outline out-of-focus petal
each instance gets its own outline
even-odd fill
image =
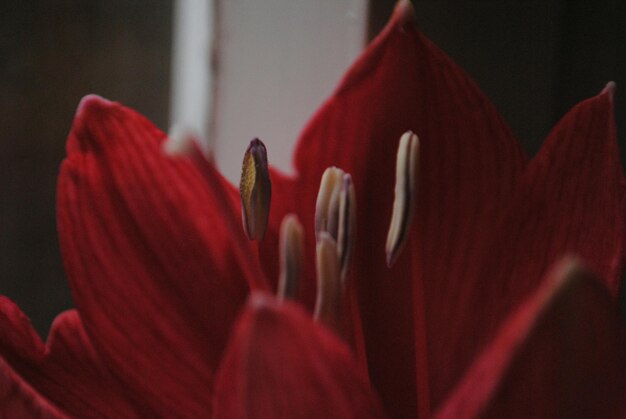
[[[530,276],[540,277],[552,260],[567,252],[577,254],[599,273],[612,294],[616,296],[622,273],[625,232],[624,178],[619,158],[613,107],[613,83],[609,83],[600,94],[580,103],[567,113],[551,132],[542,148],[524,173],[511,208],[500,226],[499,235],[495,239],[500,254],[493,256],[491,265],[496,265],[507,276],[512,272],[518,279]]]
[[[288,302],[280,303],[269,295],[254,294],[251,298],[234,331],[223,364],[220,368],[216,384],[215,418],[359,418],[380,418],[384,417],[377,397],[345,344],[328,330],[312,321],[311,317],[295,304]]]
[[[88,339],[76,311],[72,310],[59,315],[53,324],[46,346],[37,335],[27,318],[14,303],[4,297],[0,297],[0,357],[10,371],[4,376],[7,382],[14,379],[21,381],[40,397],[71,416],[88,418],[105,417],[138,417],[141,412],[105,368]],[[21,416],[1,416],[5,417],[23,417]]]
[[[204,177],[188,157],[170,158],[161,151],[164,134],[139,114],[118,104],[91,95],[81,101],[68,142],[68,155],[62,167],[58,187],[58,222],[63,256],[76,304],[94,345],[117,377],[147,406],[167,416],[203,416],[209,413],[214,373],[234,320],[250,288],[265,288],[265,278],[241,231],[239,205],[225,181],[211,165],[203,169],[213,172]]]
[[[46,400],[31,387],[0,357],[0,417],[7,418],[38,419],[67,419],[68,417]]]
[[[477,360],[436,417],[440,419],[455,418],[608,418],[623,418],[626,414],[626,356],[626,332],[608,291],[594,276],[576,266],[573,261],[563,261],[553,270],[544,283],[506,322],[495,339]]]
[[[437,379],[446,389],[455,382],[476,355],[490,340],[511,308],[519,304],[536,288],[552,262],[567,254],[578,254],[605,282],[611,293],[615,296],[622,271],[625,234],[624,180],[619,162],[613,115],[612,84],[602,93],[577,105],[554,128],[543,147],[524,173],[511,205],[495,223],[497,232],[491,240],[486,240],[485,252],[480,258],[482,265],[478,271],[468,270],[456,289],[450,290],[449,297],[454,309],[449,315],[450,321],[440,325],[450,337],[444,340],[449,345],[437,345],[437,357],[431,360],[436,371],[444,371]]]

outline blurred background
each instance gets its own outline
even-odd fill
[[[72,305],[59,254],[55,218],[56,178],[76,106],[83,95],[94,92],[137,109],[166,131],[171,121],[174,75],[181,63],[172,62],[175,33],[176,3],[166,0],[36,0],[30,1],[0,1],[0,293],[14,299],[32,320],[38,331],[45,336],[54,315]],[[425,34],[456,60],[479,84],[507,120],[529,155],[534,154],[554,123],[575,103],[599,92],[610,79],[617,82],[616,112],[619,134],[623,140],[626,109],[626,3],[619,1],[514,0],[440,1],[415,1],[419,24]],[[207,70],[215,71],[213,119],[207,117],[207,135],[215,134],[216,141],[208,144],[220,152],[231,144],[219,138],[241,137],[232,154],[238,162],[241,147],[252,135],[236,129],[255,130],[272,137],[273,121],[296,121],[275,135],[292,144],[298,128],[338,81],[337,69],[343,71],[356,54],[383,26],[396,2],[383,0],[323,0],[315,8],[315,20],[310,20],[310,2],[291,1],[212,0],[213,50],[207,50]],[[253,56],[241,76],[237,71],[247,56],[234,57],[238,43],[261,39],[272,28],[264,22],[284,12],[287,2],[297,15],[300,2],[309,20],[287,19],[293,26],[279,41],[289,45],[295,68],[270,60],[283,78],[304,62],[308,68],[330,68],[313,84],[316,96],[300,107],[281,100],[260,106],[265,127],[245,107],[257,93],[228,88],[242,85],[237,77],[248,77],[264,88],[272,89],[271,80],[265,80]],[[343,36],[339,52],[321,36]],[[288,169],[288,146],[278,163]],[[301,44],[321,50],[310,55]],[[352,35],[344,37],[343,21]],[[622,161],[626,161],[625,146],[622,140]],[[304,84],[296,78],[289,81],[297,86]],[[299,113],[292,118],[291,107]],[[225,166],[232,166],[224,156]]]

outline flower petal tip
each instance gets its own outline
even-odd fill
[[[565,282],[572,278],[578,273],[587,271],[584,265],[578,257],[571,255],[565,255],[555,264],[550,276],[553,278],[553,281],[560,282]]]
[[[169,131],[167,138],[162,145],[164,153],[170,156],[183,156],[188,155],[194,151],[194,139],[197,138],[192,128],[179,124],[173,124]]]
[[[608,94],[610,100],[613,102],[615,92],[616,88],[616,83],[613,81],[609,81],[603,89],[600,94]]]
[[[91,112],[96,112],[101,109],[106,108],[112,105],[114,103],[96,94],[88,94],[81,99],[77,108],[75,115],[76,118],[82,117]]]
[[[416,23],[416,15],[414,6],[410,0],[399,0],[396,4],[391,21],[395,21],[397,25],[403,26]]]
[[[268,294],[261,292],[253,292],[250,296],[248,300],[248,306],[251,310],[255,311],[259,311],[268,309],[272,310],[277,307],[277,303],[276,299],[272,296]]]

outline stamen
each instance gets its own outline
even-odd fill
[[[277,295],[279,300],[290,299],[294,299],[297,294],[303,261],[303,228],[296,216],[292,214],[289,214],[282,219],[280,231],[280,274]]]
[[[340,267],[337,248],[336,244],[332,237],[326,232],[321,232],[318,239],[316,251],[317,265],[317,282],[318,286],[317,299],[314,311],[314,319],[334,330],[339,331],[340,307],[342,288],[340,277]]]
[[[339,198],[341,187],[341,183],[344,173],[341,169],[334,167],[329,167],[324,172],[321,181],[316,203],[315,218],[315,225],[316,239],[319,239],[319,234],[324,231],[330,233],[333,238],[337,239],[337,229],[339,206]]]
[[[263,143],[257,137],[250,142],[243,159],[242,172],[240,184],[240,192],[242,204],[242,218],[245,233],[250,240],[261,240],[265,233],[268,221],[271,198],[271,184],[267,160],[267,152]]]
[[[356,204],[354,188],[350,175],[335,167],[328,167],[322,177],[316,203],[315,224],[316,237],[319,241],[320,233],[326,232],[336,241],[340,263],[342,280],[344,279],[348,269],[350,252],[354,240],[356,213]]]
[[[354,239],[356,228],[356,201],[354,188],[350,174],[345,174],[343,177],[341,192],[340,196],[339,215],[337,241],[341,271],[341,275],[342,281],[345,280],[349,264],[349,259]]]
[[[386,246],[387,264],[390,268],[395,261],[407,238],[413,216],[417,192],[416,188],[418,164],[419,144],[418,137],[412,131],[408,131],[401,136],[397,154],[395,194],[392,216],[387,238]]]

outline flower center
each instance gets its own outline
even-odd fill
[[[356,195],[351,175],[336,167],[329,167],[323,173],[316,201],[315,219],[317,292],[313,317],[345,339],[342,321],[344,296],[356,228]],[[415,208],[417,189],[417,176],[419,152],[419,139],[413,132],[407,131],[400,138],[397,155],[393,210],[386,243],[386,258],[389,268],[393,265],[406,242]],[[255,137],[250,143],[244,155],[240,185],[243,229],[250,240],[261,240],[267,228],[271,198],[271,184],[266,148],[262,141]],[[282,219],[279,242],[280,272],[277,290],[278,300],[296,299],[303,267],[303,251],[304,235],[303,228],[296,215],[288,214]],[[189,155],[201,168],[208,163],[192,134],[180,129],[172,129],[164,146],[164,151],[170,155]]]
[[[351,175],[336,167],[328,167],[322,176],[316,202],[315,217],[317,294],[313,317],[342,336],[341,315],[343,311],[342,303],[346,287],[346,279],[356,231],[356,197]],[[418,137],[410,130],[400,137],[396,165],[396,180],[392,216],[387,238],[386,249],[387,263],[390,268],[397,258],[407,238],[415,206],[416,182],[419,145]],[[271,194],[271,185],[266,146],[256,137],[251,142],[244,154],[240,187],[243,228],[250,240],[262,240],[268,223]],[[296,215],[288,213],[281,222],[279,243],[280,271],[277,293],[279,300],[296,298],[302,272],[304,231]]]

